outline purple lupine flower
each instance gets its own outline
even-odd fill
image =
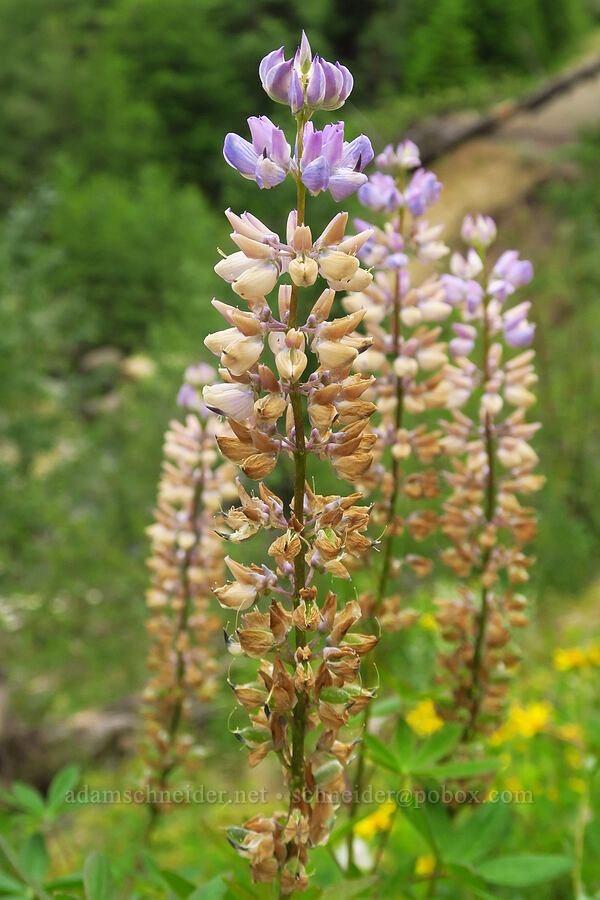
[[[416,171],[412,177],[410,182],[404,193],[404,197],[406,205],[410,212],[415,218],[423,215],[428,207],[436,203],[439,197],[442,186],[434,174],[421,168]]]
[[[334,200],[339,203],[367,181],[367,176],[362,174],[362,170],[373,158],[373,150],[369,139],[364,134],[349,143],[344,141],[344,123],[329,124],[321,131],[316,131],[310,121],[304,127],[303,140],[303,153],[300,166],[302,182],[314,196],[321,191],[329,190]]]
[[[368,181],[359,188],[358,197],[362,204],[374,210],[379,211],[393,212],[399,208],[403,203],[403,198],[401,193],[398,189],[395,181],[393,177],[379,172],[375,172],[370,176]]]
[[[503,329],[506,342],[511,346],[517,348],[526,347],[532,343],[535,332],[535,323],[530,323],[527,319],[527,315],[531,306],[530,302],[526,301],[519,304],[504,314],[503,319]]]
[[[474,314],[481,304],[483,299],[484,293],[482,286],[476,281],[470,278],[466,279],[455,275],[443,274],[440,279],[445,289],[445,300],[453,306],[465,301],[467,311],[470,315]]]
[[[417,168],[420,164],[420,155],[418,147],[411,140],[407,140],[394,148],[391,143],[385,147],[383,152],[378,155],[376,159],[376,163],[380,168],[394,171]]]
[[[519,258],[519,250],[508,250],[501,255],[493,269],[487,292],[502,302],[519,287],[528,283],[533,278],[533,268],[530,261]]]
[[[488,247],[495,239],[497,232],[496,224],[492,218],[478,213],[477,216],[468,215],[464,218],[461,231],[462,238],[468,243],[473,244],[477,243],[484,247]]]
[[[198,393],[195,387],[185,381],[179,389],[176,401],[178,405],[185,409],[200,410],[203,406]]]
[[[464,280],[474,279],[483,269],[483,263],[480,256],[474,248],[469,248],[466,258],[457,252],[452,254],[450,262],[450,266],[452,274]]]
[[[284,180],[291,166],[290,146],[286,140],[283,131],[272,123],[267,116],[248,118],[252,140],[252,144],[235,133],[227,133],[224,144],[223,153],[227,163],[245,177],[256,182],[261,189],[273,187]]]
[[[216,377],[216,372],[212,366],[205,362],[201,362],[195,365],[188,366],[185,371],[184,378],[187,383],[196,387],[211,383]]]
[[[309,42],[303,30],[301,43],[292,59],[286,61],[283,47],[271,52],[264,57],[259,66],[259,73],[262,85],[269,97],[278,102],[289,104],[294,116],[305,108],[313,111],[317,109],[334,110],[342,106],[352,90],[353,78],[349,70],[338,62],[334,64],[320,58],[316,55],[313,59]]]
[[[457,336],[450,341],[449,346],[452,357],[462,357],[466,356],[473,351],[475,345],[475,341],[477,333],[475,328],[470,325],[462,323],[454,323],[452,327]]]

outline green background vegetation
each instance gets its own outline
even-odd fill
[[[280,115],[261,91],[255,69],[264,52],[283,43],[291,50],[304,24],[312,43],[326,58],[339,58],[352,69],[357,87],[343,112],[352,135],[365,130],[378,148],[428,111],[486,105],[556,69],[575,49],[600,12],[583,0],[415,0],[362,3],[337,0],[304,0],[302,6],[266,0],[53,0],[5,0],[0,6],[0,489],[0,624],[0,654],[18,714],[33,722],[58,718],[87,705],[117,700],[142,686],[145,666],[144,605],[146,541],[143,528],[151,519],[163,434],[185,366],[207,356],[201,340],[217,321],[209,300],[224,287],[212,270],[218,246],[229,246],[222,208],[250,209],[281,230],[270,214],[272,197],[229,170],[221,155],[223,136],[231,129],[243,134],[249,114]],[[548,483],[539,500],[540,524],[535,590],[540,620],[575,599],[596,576],[600,516],[599,343],[600,325],[600,131],[591,129],[568,155],[577,168],[567,181],[558,179],[531,198],[531,213],[544,217],[547,239],[528,246],[528,228],[514,234],[538,271],[533,286],[541,381],[538,415],[545,425],[537,444]],[[418,642],[398,648],[406,672],[419,673],[432,648]],[[136,353],[153,360],[155,371],[147,378],[132,378],[123,362]],[[135,817],[109,838],[116,848],[138,826]],[[177,831],[164,838],[177,861]],[[560,849],[560,836],[552,833],[550,850]],[[228,696],[220,700],[225,715],[231,704]],[[99,825],[89,813],[90,836]],[[285,209],[285,186],[277,198]]]

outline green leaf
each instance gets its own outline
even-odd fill
[[[189,900],[221,900],[225,895],[227,891],[227,887],[219,875],[212,880],[197,888],[192,894],[188,895]]]
[[[86,900],[115,900],[117,895],[114,883],[112,877],[109,864],[105,857],[97,851],[94,851],[88,855],[85,861],[83,872],[83,876]]]
[[[226,884],[230,893],[239,900],[257,900],[257,894],[253,891],[228,878],[223,878]]]
[[[163,880],[174,893],[182,900],[186,900],[196,889],[195,885],[175,872],[162,869],[159,874]]]
[[[3,871],[0,871],[0,891],[3,894],[24,892],[25,889],[22,883],[13,878]]]
[[[9,797],[11,802],[25,812],[36,816],[43,814],[45,810],[45,806],[43,798],[39,791],[30,785],[18,781],[13,783]]]
[[[401,761],[402,771],[407,773],[412,771],[417,745],[416,735],[408,725],[404,719],[400,719],[397,723],[394,736],[395,742],[395,747],[397,758]]]
[[[559,855],[516,855],[496,858],[477,865],[476,871],[487,881],[500,886],[511,887],[528,887],[552,880],[568,873],[572,867],[572,861],[567,857]]]
[[[460,723],[447,725],[427,739],[418,749],[414,759],[414,764],[416,768],[427,766],[436,762],[441,758],[449,754],[460,739],[462,728]]]
[[[363,738],[371,759],[376,764],[383,768],[398,774],[402,774],[401,762],[385,743],[381,740],[373,735],[365,734]]]
[[[376,876],[370,876],[350,881],[346,880],[332,884],[323,891],[320,900],[339,900],[340,896],[344,898],[351,898],[358,897],[367,890],[369,890],[378,881]]]
[[[77,765],[69,765],[62,768],[54,777],[49,787],[47,797],[47,805],[55,812],[59,811],[63,805],[65,801],[66,794],[75,787],[79,779],[80,771]]]
[[[23,871],[33,880],[37,882],[42,881],[49,867],[49,858],[43,836],[37,833],[30,836],[21,850],[20,855],[20,865]]]
[[[373,718],[385,717],[399,710],[404,702],[399,696],[390,696],[374,701],[371,705],[372,710],[371,714]]]
[[[81,872],[77,872],[52,879],[44,884],[44,888],[49,891],[55,891],[65,889],[75,888],[79,889],[83,887],[83,875]]]
[[[433,766],[418,770],[419,774],[434,778],[440,780],[444,780],[454,778],[462,778],[491,773],[497,771],[500,766],[500,761],[496,758],[487,758],[489,759],[476,760],[444,764],[440,766]]]
[[[465,821],[459,825],[448,857],[460,863],[474,863],[484,858],[495,848],[503,846],[503,840],[510,826],[510,813],[506,804],[488,802],[468,813]]]
[[[445,864],[445,869],[449,876],[462,886],[468,888],[474,895],[482,900],[498,900],[493,896],[485,889],[485,881],[470,869],[464,866],[453,864]]]

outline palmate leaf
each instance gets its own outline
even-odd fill
[[[371,759],[374,763],[389,771],[399,774],[403,774],[402,761],[391,748],[380,739],[373,735],[365,734],[363,738]]]
[[[221,900],[227,892],[227,887],[220,876],[218,876],[198,888],[188,895],[188,900]]]
[[[346,880],[333,884],[324,889],[320,896],[320,900],[339,900],[340,897],[347,898],[359,898],[365,891],[369,891],[369,897],[373,896],[371,890],[377,881],[377,876],[368,876],[363,878],[350,881]]]
[[[464,821],[460,823],[454,837],[450,851],[449,858],[458,863],[474,863],[484,858],[496,847],[501,846],[510,826],[510,813],[506,804],[487,802],[469,812]]]
[[[49,857],[42,834],[37,833],[30,836],[22,848],[20,854],[19,859],[21,868],[25,872],[36,882],[41,882],[46,874],[49,866]]]
[[[54,878],[44,883],[44,888],[51,892],[62,890],[80,889],[84,887],[83,880],[83,874],[78,872]]]
[[[451,752],[458,742],[461,736],[462,728],[459,723],[447,725],[429,737],[418,749],[414,758],[414,765],[418,768],[426,767],[436,762]]]
[[[163,881],[180,900],[185,900],[195,892],[196,886],[191,882],[174,871],[163,869],[160,872],[160,876]]]
[[[496,858],[479,864],[476,868],[477,873],[488,882],[502,887],[528,887],[546,882],[567,874],[572,869],[572,861],[568,857],[560,855],[516,855]]]
[[[440,780],[444,780],[454,778],[464,778],[479,775],[488,774],[497,771],[500,766],[500,761],[496,758],[491,758],[459,762],[451,762],[437,766],[426,767],[419,770],[416,774],[425,776]]]
[[[45,806],[43,798],[39,791],[29,784],[17,781],[13,783],[11,790],[5,797],[12,805],[16,806],[24,812],[32,815],[39,816],[43,814],[45,810]]]
[[[472,895],[480,900],[498,900],[486,890],[486,883],[484,879],[465,866],[445,863],[445,870],[451,878],[461,886],[468,888]]]
[[[26,896],[27,888],[20,882],[3,871],[0,871],[0,896],[4,897],[6,894]]]
[[[105,857],[96,850],[89,854],[84,863],[83,876],[86,900],[116,900],[117,894],[115,886],[113,881],[109,863]]]
[[[258,900],[258,895],[252,890],[234,881],[230,878],[225,877],[224,880],[227,886],[229,893],[238,900]]]
[[[58,812],[64,804],[66,795],[71,790],[75,787],[79,779],[80,769],[75,765],[67,765],[60,770],[54,777],[49,787],[47,797],[47,803],[50,809],[54,812]]]

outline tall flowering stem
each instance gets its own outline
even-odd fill
[[[259,482],[257,494],[238,478],[239,506],[228,511],[221,534],[233,547],[263,531],[275,531],[268,550],[269,564],[244,565],[227,556],[225,561],[234,580],[214,588],[219,602],[234,617],[227,630],[228,652],[258,660],[256,681],[232,685],[239,704],[250,714],[250,724],[235,729],[236,736],[248,749],[250,766],[258,765],[271,751],[278,757],[290,798],[286,809],[258,815],[227,833],[232,846],[249,861],[255,882],[278,882],[281,896],[306,889],[309,848],[326,843],[345,787],[344,773],[355,744],[346,730],[351,718],[366,709],[373,695],[360,684],[360,660],[376,645],[377,637],[352,630],[362,617],[359,604],[354,600],[339,607],[336,594],[323,588],[323,575],[349,580],[349,567],[373,546],[367,534],[371,508],[360,504],[361,493],[321,496],[305,483],[308,455],[329,460],[337,477],[353,484],[372,466],[374,437],[367,428],[374,404],[361,398],[373,385],[372,375],[350,372],[354,361],[371,345],[370,337],[355,332],[364,315],[362,309],[332,321],[329,317],[337,291],[362,291],[372,282],[372,275],[361,267],[356,254],[372,235],[371,230],[346,238],[347,213],[338,213],[316,240],[305,220],[305,197],[327,190],[339,201],[366,182],[362,169],[374,155],[366,136],[345,143],[342,121],[315,131],[310,120],[314,110],[339,108],[353,86],[347,69],[313,57],[305,35],[294,57],[286,61],[283,48],[266,55],[258,71],[269,96],[289,105],[297,127],[293,152],[282,130],[265,117],[249,119],[252,143],[232,133],[225,138],[224,155],[229,164],[267,190],[290,176],[297,183],[297,206],[288,214],[285,240],[250,213],[226,212],[238,251],[222,259],[214,269],[248,305],[246,310],[213,299],[228,327],[205,338],[206,346],[219,357],[221,382],[205,387],[203,397],[209,409],[226,419],[229,432],[216,437],[221,454],[238,465],[244,477]],[[265,482],[284,454],[294,462],[294,496],[289,509]],[[313,286],[320,277],[326,285],[309,311],[301,308],[300,289]],[[278,285],[276,311],[266,299]],[[265,342],[274,358],[266,358]]]
[[[302,396],[296,382],[290,385],[289,393],[296,439],[296,448],[294,452],[295,475],[294,480],[294,515],[301,534],[304,528],[304,507],[307,459]],[[293,713],[292,730],[292,752],[291,795],[301,796],[304,772],[304,753],[307,701],[306,693],[302,690]],[[298,553],[294,559],[294,588],[293,605],[296,610],[302,602],[300,591],[306,582],[306,565],[304,553]],[[288,324],[288,332],[296,327],[298,312],[300,285],[293,282],[292,286]],[[300,227],[304,227],[306,189],[300,177],[297,181],[297,222]],[[301,166],[303,149],[304,117],[300,112],[297,117],[297,134],[296,138],[298,162]],[[295,646],[297,651],[305,647],[307,642],[306,632],[300,627],[296,625],[295,634]]]
[[[416,275],[408,268],[416,264],[427,269],[447,255],[448,247],[439,239],[443,226],[430,226],[423,216],[437,202],[441,187],[434,174],[421,169],[418,148],[410,140],[394,148],[388,146],[376,161],[384,171],[375,172],[359,190],[359,198],[371,211],[388,214],[383,227],[373,227],[373,236],[361,250],[361,258],[376,271],[374,282],[359,295],[344,300],[346,310],[365,307],[363,326],[374,342],[355,364],[360,369],[378,374],[371,392],[380,416],[372,426],[376,439],[376,462],[361,485],[376,498],[375,521],[384,527],[377,589],[360,597],[364,613],[390,631],[413,624],[418,615],[413,610],[401,607],[399,593],[391,588],[404,566],[419,577],[431,572],[431,560],[409,550],[407,537],[403,541],[404,553],[397,555],[399,536],[408,531],[411,541],[421,541],[433,534],[439,520],[431,502],[439,495],[437,474],[430,466],[440,452],[439,429],[429,427],[423,417],[430,411],[463,403],[469,395],[456,388],[456,373],[447,358],[446,343],[440,340],[442,324],[454,311],[439,274]],[[350,815],[354,816],[361,801],[366,773],[365,752],[362,744],[359,750]],[[420,504],[401,517],[399,509],[401,498]],[[349,864],[353,862],[353,834],[348,835]],[[369,728],[370,707],[365,713],[364,728]],[[368,226],[362,219],[355,221],[360,230]],[[372,661],[370,678],[377,677]]]
[[[223,502],[232,494],[234,471],[230,463],[224,463],[215,451],[215,436],[223,429],[216,417],[208,412],[198,395],[198,387],[216,377],[213,369],[202,364],[187,371],[187,380],[179,394],[179,402],[187,411],[185,422],[174,420],[165,436],[163,469],[154,523],[147,529],[152,541],[152,553],[147,563],[152,573],[152,585],[146,596],[150,615],[147,626],[151,641],[148,661],[151,677],[143,696],[144,740],[141,751],[147,767],[146,780],[151,792],[149,831],[153,828],[160,810],[168,805],[168,799],[163,796],[175,768],[184,765],[192,768],[198,761],[193,751],[194,739],[181,731],[195,699],[209,700],[216,688],[216,636],[221,626],[220,617],[212,612],[212,588],[222,580],[224,567],[221,543],[214,531],[214,517]]]
[[[459,316],[449,348],[470,386],[474,418],[456,410],[451,421],[445,422],[442,444],[453,465],[445,474],[451,493],[444,507],[442,530],[452,544],[441,556],[457,577],[466,581],[457,598],[439,601],[437,618],[445,644],[439,655],[439,682],[448,688],[449,698],[439,706],[442,716],[462,722],[465,743],[478,733],[489,734],[494,730],[503,711],[511,673],[520,658],[511,633],[526,624],[526,597],[517,591],[528,579],[532,560],[523,550],[536,534],[535,512],[519,500],[538,490],[545,480],[533,471],[539,459],[529,443],[540,425],[526,421],[527,410],[536,400],[531,388],[536,382],[531,348],[535,328],[528,320],[530,301],[512,303],[515,292],[532,278],[531,263],[520,259],[517,251],[506,251],[492,264],[488,263],[489,248],[496,236],[496,226],[490,218],[467,216],[461,234],[469,246],[466,255],[454,254],[445,283]],[[479,349],[481,366],[471,361],[470,356]]]

